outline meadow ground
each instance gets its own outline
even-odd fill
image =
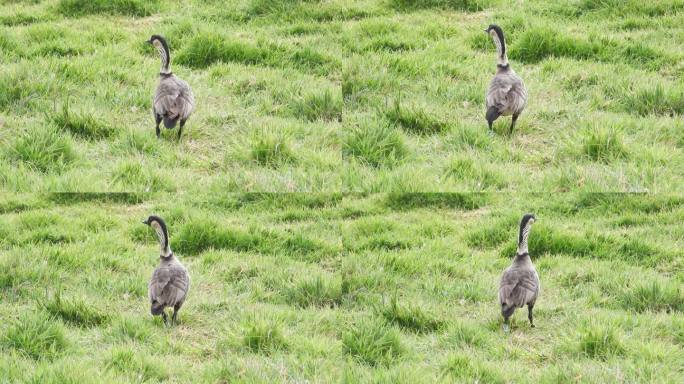
[[[233,1],[53,0],[1,1],[0,31],[0,188],[11,191],[294,191],[436,191],[440,190],[613,191],[677,191],[684,180],[684,124],[684,85],[681,81],[684,1],[593,0],[531,1],[476,0],[239,0]],[[494,46],[482,29],[494,21],[507,33],[511,63],[529,87],[530,102],[512,137],[507,134],[508,118],[497,122],[494,135],[487,135],[482,96],[494,71]],[[173,71],[192,85],[198,105],[180,145],[169,131],[156,140],[150,109],[159,66],[157,53],[142,42],[157,32],[170,39]]]
[[[4,195],[0,206],[0,382],[69,383],[108,382],[381,382],[390,383],[479,382],[607,383],[640,382],[681,383],[684,376],[684,246],[684,198],[642,195],[568,194],[507,195],[503,194],[284,194],[192,195],[137,195]],[[532,231],[529,248],[543,283],[536,309],[536,328],[529,328],[524,311],[515,314],[511,335],[503,334],[496,297],[499,277],[515,250],[516,229],[521,213],[533,211],[539,219]],[[162,215],[169,223],[172,248],[191,273],[192,287],[178,326],[169,329],[149,314],[145,285],[158,260],[157,237],[140,222],[153,212]]]

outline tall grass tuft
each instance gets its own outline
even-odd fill
[[[429,333],[440,329],[444,326],[444,322],[435,318],[431,315],[427,314],[423,309],[417,306],[403,306],[399,304],[397,298],[393,297],[389,304],[383,307],[380,311],[381,315],[389,322],[408,330],[420,333]]]
[[[269,354],[279,350],[283,350],[287,348],[287,343],[280,329],[276,324],[263,322],[256,320],[250,320],[245,327],[242,343],[253,352],[260,353]]]
[[[621,307],[628,310],[633,310],[637,312],[655,311],[676,312],[684,312],[684,292],[677,283],[662,283],[654,281],[650,284],[646,284],[640,285],[628,291],[623,292],[617,297]]]
[[[321,307],[334,307],[340,305],[342,301],[342,288],[339,281],[333,281],[317,276],[311,279],[303,281],[292,287],[285,290],[284,294],[288,303],[301,307],[308,307],[312,306]]]
[[[76,299],[63,299],[60,292],[57,292],[52,299],[47,299],[40,304],[47,312],[56,317],[60,318],[66,322],[81,327],[95,327],[109,322],[109,317],[95,309],[93,303],[89,304],[82,300]]]
[[[503,376],[497,368],[493,366],[488,366],[483,364],[476,359],[463,353],[458,353],[450,356],[447,360],[442,369],[442,374],[458,380],[460,382],[495,383],[507,383]]]
[[[33,359],[53,359],[61,355],[68,345],[68,341],[60,324],[55,322],[53,318],[49,317],[42,312],[25,312],[22,316],[15,321],[7,330],[2,339],[2,344],[19,352]]]
[[[117,347],[111,351],[109,359],[106,363],[106,367],[115,369],[120,372],[130,375],[137,380],[148,382],[147,381],[163,382],[169,378],[168,369],[166,365],[149,357],[136,352],[129,348]]]
[[[449,129],[449,125],[445,122],[441,121],[432,115],[422,109],[415,107],[402,106],[399,100],[395,100],[393,107],[388,109],[384,113],[385,117],[391,122],[401,127],[407,132],[420,135],[428,135],[441,133]]]
[[[157,174],[154,169],[145,166],[138,161],[124,161],[116,166],[113,172],[112,179],[114,183],[141,192],[173,191],[175,189],[171,178],[165,175]]]
[[[192,255],[200,253],[208,249],[232,249],[238,251],[246,251],[258,249],[261,243],[259,237],[249,233],[225,228],[212,220],[206,219],[194,220],[183,225],[178,233],[175,242],[178,251],[184,253]]]
[[[409,150],[402,135],[391,125],[386,122],[373,120],[375,121],[365,121],[361,124],[352,128],[348,133],[344,139],[343,154],[357,159],[363,163],[375,167],[393,167],[398,165],[408,156]]]
[[[257,134],[253,135],[251,144],[250,155],[251,159],[259,165],[275,168],[285,164],[296,162],[296,157],[290,146],[289,142],[283,136],[264,131]]]
[[[679,116],[684,115],[684,92],[668,91],[661,85],[658,85],[653,88],[648,88],[635,91],[629,91],[625,90],[620,98],[620,104],[623,110],[626,112],[642,116],[653,115]]]
[[[203,33],[196,36],[188,43],[186,48],[180,52],[176,60],[178,64],[186,65],[195,68],[204,68],[218,62],[236,62],[244,64],[265,64],[268,60],[268,50],[245,43],[234,41],[229,41],[219,34],[211,33]]]
[[[38,171],[46,173],[53,172],[62,172],[71,166],[76,161],[77,156],[72,147],[71,141],[53,127],[43,127],[33,126],[16,140],[9,148],[9,156],[24,163],[29,167]]]
[[[342,117],[342,108],[343,104],[340,95],[328,89],[318,93],[313,93],[305,96],[301,99],[295,101],[292,106],[292,110],[296,116],[301,116],[310,121],[322,120],[325,121],[341,121]]]
[[[485,205],[488,199],[488,195],[481,193],[403,193],[395,192],[387,195],[385,203],[388,207],[397,210],[404,210],[426,208],[459,209],[470,210],[479,208]]]
[[[506,186],[505,180],[503,178],[500,174],[480,164],[476,165],[475,160],[468,158],[458,158],[451,161],[445,172],[446,176],[458,180],[474,183],[473,187],[477,190],[492,188],[498,189]]]
[[[405,348],[402,344],[397,332],[383,322],[372,319],[368,319],[358,324],[354,327],[346,332],[342,337],[343,348],[345,352],[362,362],[372,366],[388,366],[404,354]]]
[[[81,113],[76,113],[69,111],[69,107],[68,102],[63,105],[61,113],[56,114],[49,118],[59,129],[67,131],[76,136],[86,139],[93,140],[102,139],[110,137],[116,132],[115,128],[89,114]]]
[[[407,11],[434,8],[439,8],[450,9],[469,12],[478,12],[483,10],[492,3],[492,0],[389,0],[392,7],[398,10]]]
[[[628,157],[628,152],[626,147],[623,142],[621,137],[616,130],[597,127],[593,127],[584,133],[582,148],[583,154],[594,161],[610,162],[617,159],[623,159]]]
[[[57,10],[62,14],[68,17],[81,16],[95,14],[125,15],[141,17],[148,16],[152,14],[159,9],[160,4],[158,0],[60,0],[57,6]]]
[[[625,349],[622,342],[619,337],[615,328],[611,326],[606,326],[595,324],[588,324],[579,329],[579,342],[578,344],[579,352],[591,358],[603,360],[615,355],[620,355],[624,353]]]

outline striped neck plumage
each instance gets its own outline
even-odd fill
[[[167,75],[171,74],[170,65],[170,55],[167,48],[163,45],[157,40],[153,43],[159,52],[161,60],[161,64],[160,75]]]
[[[501,33],[492,29],[490,33],[492,37],[497,49],[497,67],[508,67],[509,63],[508,62],[506,48],[505,39],[502,32]]]
[[[528,254],[528,239],[532,224],[530,221],[525,226],[520,229],[519,240],[517,254],[520,255]]]
[[[160,258],[168,258],[173,256],[170,246],[168,237],[168,233],[165,227],[162,227],[158,222],[152,222],[151,225],[154,229],[159,239],[160,245]]]

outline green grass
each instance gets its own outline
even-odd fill
[[[281,332],[279,327],[277,325],[254,321],[245,326],[243,341],[243,344],[251,351],[259,353],[266,353],[266,354],[287,348],[287,343]]]
[[[56,172],[58,173],[67,169],[77,160],[78,156],[69,138],[65,136],[57,130],[50,127],[46,127],[34,126],[24,133],[5,149],[7,156],[31,169],[44,173]]]
[[[578,348],[581,353],[591,358],[600,359],[604,360],[614,355],[619,355],[624,353],[624,347],[622,342],[615,329],[611,326],[597,325],[586,325],[580,330]]]
[[[62,326],[52,318],[40,312],[36,313],[25,313],[14,322],[4,333],[2,337],[2,345],[33,359],[54,359],[64,352],[69,343]]]
[[[677,76],[684,52],[677,43],[682,5],[680,0],[660,0],[652,3],[603,1],[527,1],[512,9],[500,0],[380,0],[274,1],[238,0],[224,4],[197,1],[168,4],[156,1],[121,0],[113,1],[52,0],[40,2],[11,2],[0,19],[0,137],[0,151],[11,164],[0,165],[0,190],[16,192],[46,191],[123,192],[152,190],[197,193],[208,187],[229,192],[445,191],[676,192],[684,181],[681,156],[684,89]],[[197,105],[180,143],[175,141],[175,131],[163,130],[161,140],[156,139],[150,109],[159,67],[157,52],[144,41],[154,33],[166,36],[170,45],[173,72],[192,86]],[[506,133],[510,119],[498,119],[490,136],[484,117],[484,95],[495,69],[495,46],[482,29],[495,22],[505,30],[512,68],[525,80],[530,99],[513,135]],[[48,143],[18,155],[12,149],[23,135],[48,136]]]
[[[84,300],[78,299],[63,299],[60,293],[56,293],[53,298],[45,300],[42,305],[47,312],[55,317],[60,318],[67,323],[79,326],[88,327],[92,327],[105,324],[108,320],[108,316],[100,312],[92,303],[88,303]]]
[[[557,382],[591,374],[600,382],[678,382],[683,361],[682,241],[684,206],[681,197],[649,194],[357,193],[314,194],[296,193],[221,194],[209,189],[201,194],[187,195],[172,193],[3,195],[0,216],[0,316],[8,320],[0,325],[0,376],[16,382],[85,381],[84,377],[99,377],[107,381],[280,381],[284,371],[294,381],[338,382],[348,380],[431,382]],[[169,329],[150,315],[146,284],[160,258],[155,232],[139,222],[154,213],[167,219],[172,249],[191,273],[191,290],[181,312],[182,323]],[[513,257],[520,215],[531,211],[538,217],[530,236],[530,252],[543,285],[535,307],[535,328],[529,327],[524,308],[513,316],[511,334],[504,334],[496,296],[500,276]]]
[[[402,135],[391,125],[385,122],[376,120],[368,120],[357,126],[351,127],[344,140],[343,155],[353,158],[362,163],[374,167],[393,167],[398,165],[408,156],[409,152]]]
[[[342,342],[344,351],[359,361],[373,366],[382,365],[389,365],[402,356],[405,349],[396,331],[386,325],[382,322],[374,319],[367,319],[354,326],[343,335]]]

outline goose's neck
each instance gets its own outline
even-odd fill
[[[156,232],[159,239],[160,247],[160,258],[168,258],[174,255],[173,254],[170,247],[168,235],[168,231],[156,222],[152,224],[152,225]]]
[[[520,229],[518,246],[517,250],[517,254],[520,255],[528,254],[528,240],[529,234],[531,230],[531,226],[532,225],[528,224],[526,226]]]
[[[160,54],[161,62],[160,74],[167,75],[171,73],[170,66],[170,54],[167,48],[163,45],[157,42],[155,45]]]
[[[502,33],[500,36],[494,29],[491,33],[492,37],[497,49],[497,67],[508,67],[509,63],[508,62],[506,48],[505,39]]]

